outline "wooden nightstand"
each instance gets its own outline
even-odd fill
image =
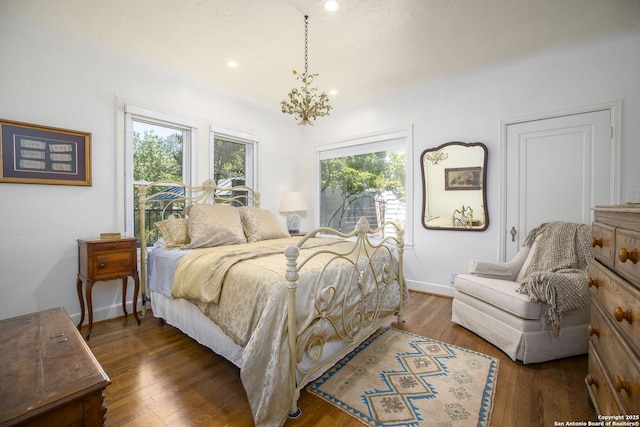
[[[89,326],[86,338],[90,338],[93,322],[92,289],[94,282],[122,279],[122,306],[126,318],[128,314],[126,308],[126,294],[128,277],[132,277],[135,285],[133,299],[133,314],[139,326],[141,321],[137,312],[137,302],[140,285],[137,264],[137,238],[122,238],[120,239],[104,239],[88,240],[78,239],[78,268],[77,291],[81,309],[81,319],[77,326],[79,331],[84,321],[85,309],[82,288],[83,280],[86,284],[86,299],[88,308]]]
[[[0,388],[0,426],[103,426],[106,413],[103,391],[111,382],[64,309],[56,308],[0,321],[0,377],[2,381]]]

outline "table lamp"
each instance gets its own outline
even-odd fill
[[[307,210],[307,206],[302,192],[285,192],[282,196],[280,207],[280,213],[287,213],[287,227],[290,234],[300,233],[300,217],[298,212],[302,212]]]

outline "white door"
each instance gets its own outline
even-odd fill
[[[505,193],[506,221],[504,233],[504,259],[509,260],[517,253],[528,232],[543,222],[564,221],[591,224],[593,206],[615,203],[617,190],[614,178],[616,166],[612,140],[611,109],[602,110],[506,125],[506,176]]]

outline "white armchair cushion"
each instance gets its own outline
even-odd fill
[[[530,247],[524,245],[511,261],[505,262],[500,262],[473,260],[470,261],[468,268],[470,274],[483,277],[499,279],[511,281],[515,281],[527,259],[532,252]]]
[[[516,277],[511,270],[510,266],[504,262],[498,262],[475,260],[470,260],[468,269],[470,274],[476,275],[489,278],[496,278],[506,280],[512,280]]]
[[[468,275],[457,275],[454,286],[457,292],[465,294],[489,304],[514,315],[521,319],[538,320],[542,313],[542,305],[539,301],[531,302],[528,296],[517,292],[518,285],[515,282],[483,277]]]

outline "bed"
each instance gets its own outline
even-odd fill
[[[328,369],[362,342],[393,315],[402,324],[403,309],[409,299],[403,276],[403,230],[396,224],[387,221],[372,230],[366,218],[361,218],[353,232],[346,234],[323,226],[302,236],[291,237],[273,213],[260,208],[260,194],[245,186],[219,187],[209,179],[199,186],[190,186],[175,182],[157,182],[139,186],[139,224],[141,248],[141,284],[144,316],[149,302],[152,315],[174,326],[239,367],[241,379],[257,426],[280,426],[300,413],[297,403],[301,389]],[[148,222],[161,232],[161,238],[148,248],[147,241],[152,230]]]

